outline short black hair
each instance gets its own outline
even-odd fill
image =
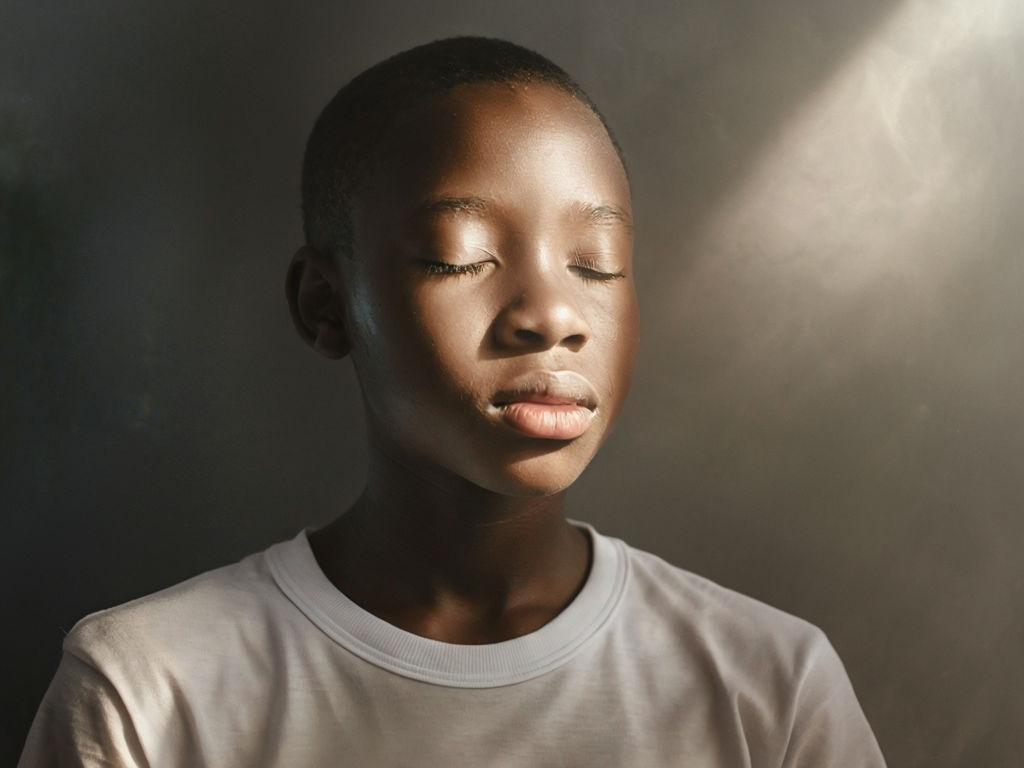
[[[435,41],[398,53],[359,74],[339,91],[322,111],[307,142],[302,171],[302,212],[307,245],[331,257],[352,255],[351,205],[355,191],[368,167],[376,160],[381,143],[404,114],[430,96],[444,93],[459,85],[484,82],[507,83],[543,83],[557,87],[589,107],[600,120],[625,167],[622,153],[602,114],[578,84],[565,71],[537,52],[501,39],[478,37],[457,37]]]

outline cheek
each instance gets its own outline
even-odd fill
[[[439,359],[476,360],[480,358],[481,350],[486,341],[493,315],[488,309],[484,291],[478,289],[450,290],[459,286],[447,286],[443,285],[427,285],[407,297],[412,317],[412,332],[423,347]]]
[[[422,328],[408,295],[385,276],[375,276],[376,280],[366,278],[352,282],[356,285],[350,294],[349,316],[352,345],[352,359],[361,385],[368,400],[387,409],[396,408],[407,395],[407,390],[422,388],[426,374],[433,371],[425,353],[427,346],[423,341]]]
[[[616,360],[632,360],[635,356],[638,337],[638,316],[635,296],[631,290],[626,290],[601,302],[598,310],[594,313],[590,323],[606,348],[606,352]]]
[[[448,408],[457,402],[476,401],[495,387],[485,377],[490,369],[480,364],[481,335],[486,333],[486,321],[480,311],[445,292],[420,288],[409,290],[396,290],[387,296],[380,296],[365,328],[366,336],[374,341],[360,349],[358,358],[352,353],[363,386],[373,388],[373,395],[368,398],[381,418],[391,419],[397,416],[414,416],[415,423],[424,423],[426,413],[448,413]]]
[[[596,322],[595,334],[602,339],[600,354],[607,368],[607,384],[610,396],[621,406],[631,383],[636,360],[638,344],[638,316],[635,298],[631,292],[627,295],[619,297],[607,307],[607,311]]]
[[[629,300],[623,313],[624,319],[618,326],[619,336],[618,341],[624,358],[627,362],[628,368],[628,374],[631,378],[638,351],[639,339],[639,318],[635,295],[631,292]]]

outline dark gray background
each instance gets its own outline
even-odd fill
[[[1024,258],[1024,82],[1024,5],[1014,0],[716,0],[573,2],[275,3],[0,0],[0,404],[4,590],[3,759],[12,762],[59,655],[61,636],[84,613],[129,599],[240,556],[332,516],[358,493],[364,460],[360,408],[348,363],[332,365],[305,348],[290,328],[281,290],[285,264],[300,240],[297,192],[301,147],[319,109],[342,82],[389,53],[444,35],[478,33],[508,37],[548,54],[577,77],[604,109],[631,162],[637,213],[643,347],[631,403],[613,438],[572,494],[572,514],[683,566],[818,623],[838,647],[891,766],[998,766],[1024,765],[1024,562],[1017,556],[1024,536]]]

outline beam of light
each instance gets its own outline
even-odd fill
[[[697,248],[698,258],[679,284],[684,321],[697,312],[709,312],[722,320],[712,341],[733,351],[736,365],[761,366],[769,356],[816,354],[823,339],[851,344],[858,354],[912,354],[916,344],[927,341],[928,329],[944,323],[963,297],[953,285],[967,269],[1003,259],[1019,240],[1024,171],[1024,4],[1016,0],[909,0],[793,114],[744,180],[705,223]],[[824,355],[840,365],[835,349]]]
[[[1005,652],[1020,635],[1019,602],[1023,491],[1020,463],[1024,448],[1024,4],[1019,0],[907,0],[792,114],[743,180],[702,226],[692,267],[678,278],[673,320],[683,351],[660,364],[679,394],[680,432],[693,446],[687,459],[707,465],[706,475],[740,491],[708,496],[707,508],[735,511],[760,536],[786,540],[810,526],[813,548],[848,564],[850,582],[872,580],[887,588],[876,607],[891,631],[891,702],[919,700],[922,732],[936,737],[920,753],[982,765],[995,730],[1020,719],[1020,674],[1007,672]],[[898,706],[877,706],[895,745],[908,729]],[[934,703],[935,660],[943,666],[954,707]],[[865,629],[859,643],[873,648],[875,630]],[[928,637],[928,651],[915,652],[921,637]]]

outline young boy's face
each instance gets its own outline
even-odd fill
[[[552,85],[484,83],[460,86],[412,111],[389,142],[385,156],[359,188],[353,212],[353,258],[340,265],[352,353],[368,412],[371,444],[408,468],[449,488],[463,480],[492,491],[515,496],[551,494],[571,484],[598,450],[623,404],[636,355],[637,320],[632,271],[631,193],[622,164],[601,122],[586,106]]]

